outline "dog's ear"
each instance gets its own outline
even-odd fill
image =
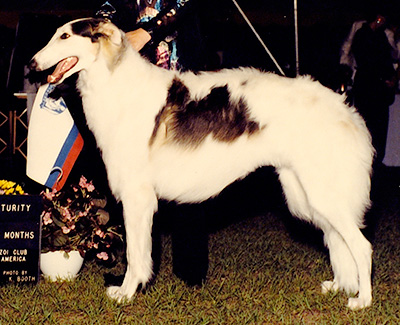
[[[122,34],[120,30],[113,24],[109,22],[105,22],[105,23],[100,25],[97,32],[94,36],[97,34],[101,34],[106,36],[114,45],[120,45],[122,42]]]

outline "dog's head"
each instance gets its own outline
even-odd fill
[[[89,68],[91,64],[97,60],[101,49],[105,56],[111,57],[116,48],[120,47],[122,43],[122,33],[117,27],[107,20],[92,18],[85,18],[72,21],[59,28],[46,46],[33,57],[30,63],[30,69],[38,71],[43,71],[55,66],[54,72],[48,76],[48,83],[60,83],[66,78],[79,71]]]

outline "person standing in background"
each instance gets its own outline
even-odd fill
[[[393,48],[389,42],[385,32],[385,28],[387,21],[386,16],[374,13],[362,26],[359,30],[355,33],[351,48],[356,64],[356,70],[353,87],[354,103],[355,106],[366,121],[367,126],[372,136],[372,141],[376,151],[376,158],[375,163],[376,167],[381,166],[385,155],[386,141],[389,117],[389,106],[393,103],[394,99],[397,82],[397,76],[393,65],[395,60]]]

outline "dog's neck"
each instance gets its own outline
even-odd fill
[[[172,80],[175,73],[156,66],[151,63],[140,55],[137,51],[132,48],[127,39],[123,35],[121,45],[117,46],[111,45],[102,45],[100,46],[98,59],[88,68],[80,72],[79,79],[82,81],[78,84],[78,88],[82,91],[87,87],[100,87],[104,91],[110,84],[119,85],[125,89],[130,85],[136,89],[145,87],[148,89],[154,87],[155,81],[159,78],[164,79],[166,78]],[[124,85],[120,84],[123,80]]]
[[[117,46],[109,42],[103,42],[100,45],[101,49],[100,54],[105,61],[108,68],[111,72],[115,70],[124,59],[124,58],[132,49],[126,37],[122,37],[121,44]]]
[[[93,125],[97,128],[104,128],[103,132],[111,132],[110,125],[115,127],[119,123],[115,120],[117,116],[125,114],[123,110],[135,110],[138,117],[149,107],[154,108],[154,116],[158,113],[166,99],[167,95],[167,85],[171,83],[177,73],[163,69],[152,64],[146,59],[142,57],[128,44],[125,38],[119,50],[107,51],[103,52],[91,66],[80,72],[77,86],[81,94],[85,113],[89,126],[93,131]],[[110,62],[114,63],[110,69]],[[147,111],[146,115],[151,116]],[[148,94],[151,94],[158,94],[155,96]],[[112,58],[111,54],[115,54]]]

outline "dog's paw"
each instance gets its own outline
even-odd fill
[[[372,304],[372,297],[366,298],[356,297],[358,298],[349,298],[347,307],[353,310],[357,310],[362,309],[368,307]]]
[[[127,294],[124,289],[123,286],[111,286],[107,288],[106,292],[108,297],[118,302],[119,303],[123,303],[128,301],[133,297],[134,293],[130,294]]]
[[[331,291],[338,291],[339,287],[336,281],[324,281],[321,286],[322,292],[324,294],[325,294]]]

